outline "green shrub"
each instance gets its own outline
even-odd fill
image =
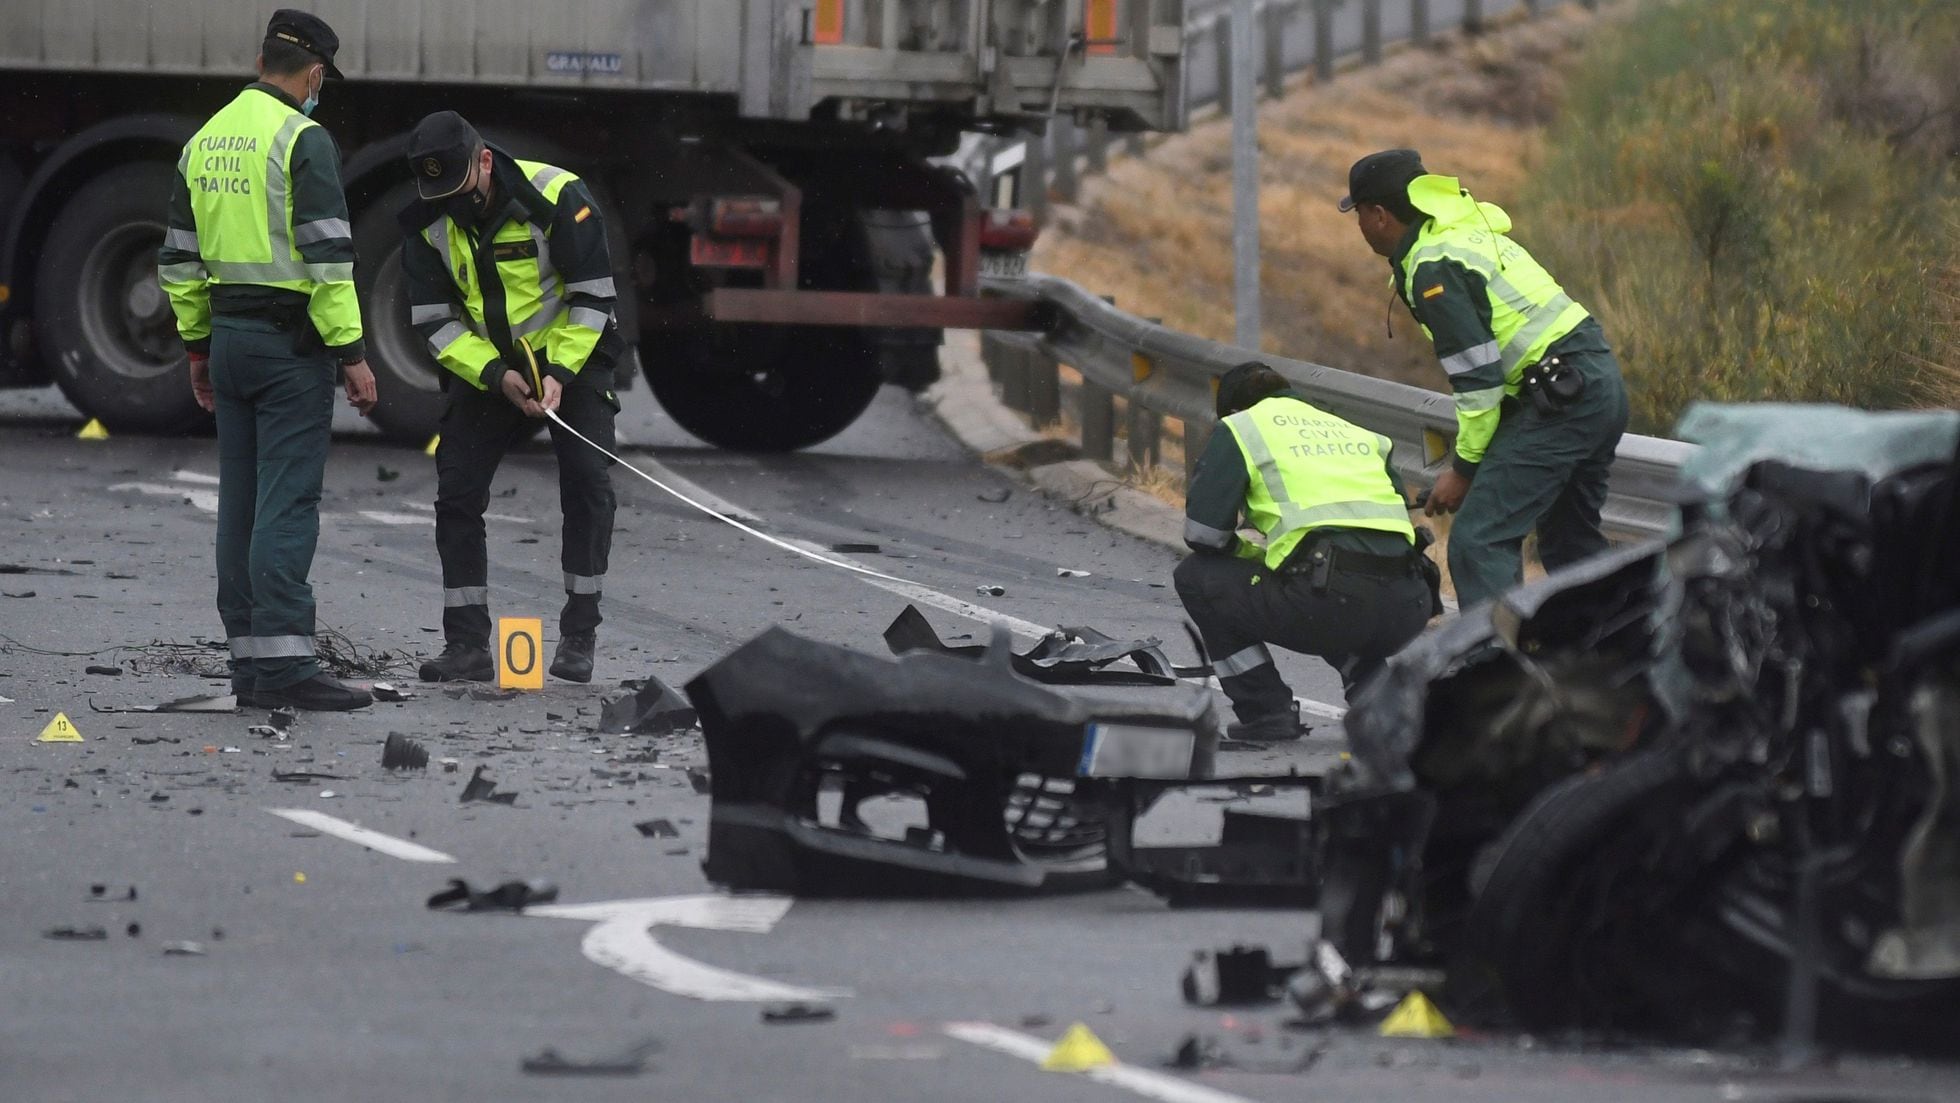
[[[1523,207],[1519,236],[1603,322],[1627,370],[1637,428],[1663,432],[1691,400],[1793,400],[1883,407],[1959,400],[1952,299],[1941,290],[1954,259],[1953,217],[1960,195],[1936,126],[1941,95],[1960,107],[1950,82],[1930,81],[1952,39],[1923,37],[1930,28],[1960,30],[1953,5],[1914,0],[1829,3],[1824,0],[1699,0],[1653,6],[1601,40],[1579,68]]]

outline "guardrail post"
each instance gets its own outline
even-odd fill
[[[1050,132],[1052,140],[1053,172],[1056,192],[1064,202],[1074,203],[1079,193],[1079,178],[1076,167],[1077,130],[1072,119],[1065,116],[1057,116],[1050,121]]]
[[[1268,97],[1277,99],[1283,95],[1286,76],[1285,53],[1285,34],[1287,21],[1296,9],[1293,3],[1282,4],[1275,0],[1264,8],[1263,77]]]
[[[1219,21],[1213,24],[1212,31],[1216,51],[1218,79],[1217,104],[1221,114],[1229,115],[1232,109],[1232,77],[1234,60],[1231,49],[1231,36],[1229,32],[1229,15],[1221,15]]]
[[[1012,410],[1024,412],[1028,409],[1028,387],[1027,354],[1025,350],[991,334],[982,334],[983,359],[988,366],[990,377],[999,389],[1002,404]]]
[[[1026,376],[1026,412],[1036,429],[1060,423],[1060,388],[1058,364],[1055,359],[1038,350],[1030,350],[1027,357]]]
[[[1106,171],[1108,163],[1108,149],[1110,142],[1106,118],[1099,116],[1093,120],[1089,129],[1086,144],[1087,168],[1090,173],[1100,174]]]
[[[1026,138],[1026,153],[1022,168],[1022,206],[1028,210],[1038,226],[1047,223],[1049,174],[1048,169],[1048,140],[1046,134],[1029,134]]]
[[[1364,62],[1368,64],[1377,64],[1381,61],[1383,48],[1382,37],[1382,21],[1381,0],[1362,0],[1362,50]]]
[[[1314,64],[1316,79],[1322,81],[1331,79],[1334,71],[1334,61],[1333,0],[1313,0],[1313,16]]]
[[[1102,461],[1112,460],[1114,453],[1114,409],[1113,392],[1085,379],[1078,393],[1083,451],[1087,458]]]
[[[1162,428],[1161,416],[1135,402],[1130,402],[1127,413],[1127,445],[1129,465],[1133,471],[1141,471],[1158,465],[1161,453],[1160,445]]]
[[[1482,0],[1463,0],[1463,9],[1462,28],[1468,34],[1479,34],[1484,29],[1483,8]]]
[[[1430,19],[1429,0],[1410,0],[1411,5],[1410,22],[1412,43],[1419,46],[1427,45],[1430,39]]]
[[[1215,428],[1213,424],[1203,424],[1188,419],[1183,422],[1183,440],[1185,485],[1188,489],[1194,482],[1198,463],[1208,445],[1211,435]]]

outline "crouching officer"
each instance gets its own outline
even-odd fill
[[[1308,404],[1273,368],[1256,362],[1236,366],[1221,379],[1215,403],[1220,422],[1199,462],[1187,498],[1185,541],[1195,552],[1175,568],[1175,588],[1199,632],[1239,722],[1228,726],[1229,738],[1242,741],[1285,741],[1303,735],[1291,691],[1275,668],[1268,644],[1322,657],[1339,672],[1350,699],[1361,682],[1418,634],[1440,606],[1435,589],[1438,572],[1420,549],[1397,475],[1389,462],[1390,441]],[[1263,549],[1236,536],[1241,514],[1266,538]]]
[[[517,160],[484,142],[474,128],[457,113],[444,110],[421,119],[410,137],[408,162],[421,198],[403,211],[404,265],[413,323],[441,364],[447,400],[438,447],[437,541],[443,576],[445,650],[419,669],[423,681],[492,679],[485,520],[494,474],[509,447],[529,436],[526,421],[556,410],[565,423],[608,450],[615,445],[612,370],[619,342],[612,316],[616,294],[604,225],[590,191],[574,174],[551,165]],[[601,591],[608,563],[615,509],[608,458],[553,423],[550,431],[558,462],[563,523],[561,559],[567,596],[550,674],[577,683],[591,680]]]
[[[259,78],[207,121],[184,148],[173,190],[158,271],[189,355],[191,385],[198,405],[216,415],[220,482],[216,541],[217,605],[230,642],[234,689],[241,705],[347,711],[371,704],[371,694],[324,674],[315,653],[315,604],[309,576],[318,538],[320,500],[330,436],[336,364],[344,371],[347,400],[365,415],[377,401],[374,378],[364,359],[363,331],[353,278],[354,250],[335,143],[310,117],[326,80],[342,76],[333,63],[338,40],[326,23],[306,12],[281,8],[270,19],[258,61]]]

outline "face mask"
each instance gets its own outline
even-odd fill
[[[479,221],[488,208],[488,197],[476,188],[470,188],[445,200],[445,210],[452,219],[459,221]]]
[[[324,73],[322,69],[320,86],[309,86],[309,94],[299,107],[303,115],[310,117],[319,104],[318,92],[322,90],[324,82]]]

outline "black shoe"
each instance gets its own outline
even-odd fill
[[[238,709],[255,709],[261,707],[258,703],[258,699],[254,688],[248,688],[234,687],[233,695]]]
[[[1296,714],[1289,712],[1259,718],[1255,720],[1228,724],[1227,737],[1230,741],[1253,743],[1272,743],[1298,740],[1311,730],[1297,718]]]
[[[419,671],[420,680],[427,682],[473,681],[486,682],[494,680],[495,672],[492,657],[487,648],[452,643],[436,658],[423,663]]]
[[[573,682],[588,683],[593,676],[596,635],[591,633],[564,636],[559,642],[548,672],[554,677]]]
[[[287,707],[310,711],[350,711],[370,706],[374,699],[369,691],[346,685],[329,675],[322,673],[303,681],[276,690],[258,689],[252,694],[253,708],[271,708]]]

